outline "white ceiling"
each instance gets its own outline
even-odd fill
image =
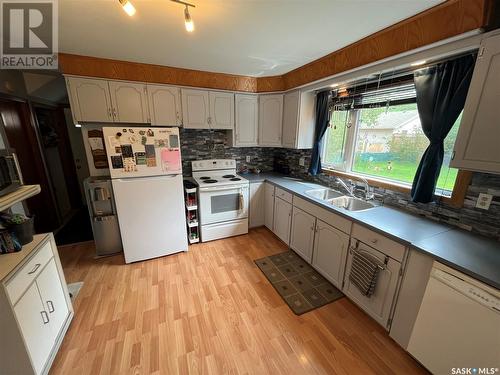
[[[59,18],[60,52],[209,71],[255,76],[265,76],[282,74],[341,48],[364,37],[442,2],[442,0],[223,0],[191,0],[197,7],[190,10],[196,30],[190,34],[184,30],[183,6],[167,0],[131,0],[138,12],[131,18],[123,12],[117,0],[59,0]]]

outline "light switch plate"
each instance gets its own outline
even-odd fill
[[[246,162],[251,162],[251,156],[246,156]]]
[[[493,196],[491,194],[481,193],[480,193],[476,204],[476,208],[485,209],[483,210],[488,210],[492,201]]]
[[[300,158],[299,159],[299,165],[301,166],[305,166],[305,159],[306,158],[302,157]]]

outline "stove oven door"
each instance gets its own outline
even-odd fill
[[[248,185],[229,185],[231,186],[208,187],[200,188],[199,194],[200,198],[199,207],[201,224],[203,225],[241,219],[248,217],[249,191]]]

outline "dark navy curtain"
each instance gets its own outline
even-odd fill
[[[444,140],[458,117],[464,106],[475,63],[475,55],[468,55],[456,59],[447,61],[428,68],[417,70],[414,74],[414,78],[418,111],[423,131],[430,143],[423,155],[415,175],[410,196],[414,202],[427,203],[433,201],[435,189],[444,157]]]
[[[330,91],[325,91],[317,94],[316,109],[316,116],[315,133],[310,167],[309,168],[309,173],[312,175],[316,175],[321,172],[321,162],[320,158],[321,150],[321,142],[324,135],[328,127],[329,123],[329,101]]]

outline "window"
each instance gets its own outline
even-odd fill
[[[324,137],[322,163],[324,168],[331,169],[382,181],[388,183],[410,187],[422,156],[429,143],[422,130],[417,108],[415,90],[412,82],[353,95],[353,89],[342,97],[332,98],[330,126]],[[436,194],[451,196],[459,170],[448,167],[451,157],[461,117],[460,115],[444,142],[445,148],[444,159],[436,189]]]

